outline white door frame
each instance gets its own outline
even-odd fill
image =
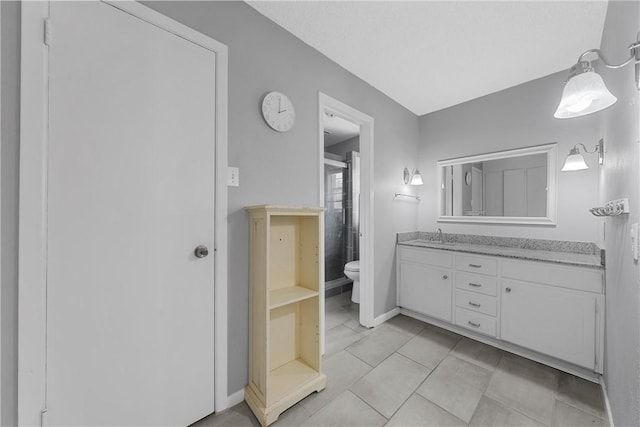
[[[40,425],[46,413],[46,330],[47,206],[48,109],[48,49],[45,43],[44,24],[49,16],[49,1],[22,2],[21,43],[21,92],[19,222],[19,252],[18,403],[18,425]],[[215,311],[215,410],[219,411],[228,407],[227,370],[227,193],[226,179],[228,162],[227,148],[228,51],[226,46],[186,26],[134,1],[104,2],[142,20],[192,42],[216,54],[216,132],[215,151],[216,155],[215,200],[215,275],[214,279]],[[52,31],[52,42],[55,43],[55,31]]]
[[[329,112],[360,126],[360,134],[359,138],[361,163],[360,176],[361,185],[360,220],[360,301],[359,322],[366,327],[374,327],[374,277],[373,273],[374,255],[374,224],[373,211],[374,191],[373,187],[374,177],[373,169],[374,149],[374,119],[367,115],[319,91],[318,125],[319,206],[324,206],[324,122],[325,112]],[[321,239],[320,246],[320,261],[321,283],[321,295],[324,295],[324,239]],[[321,298],[321,346],[324,354],[324,341],[325,337],[324,328],[324,298]],[[324,236],[324,223],[323,216],[321,216],[321,235]]]

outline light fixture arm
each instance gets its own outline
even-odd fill
[[[601,148],[601,146],[600,144],[595,147],[593,151],[589,151],[583,143],[579,143],[574,145],[573,149],[575,149],[579,146],[583,146],[582,147],[585,153],[589,154],[593,154],[597,152],[600,152]]]
[[[580,55],[578,59],[577,63],[590,62],[583,59],[590,54],[595,53],[601,61],[607,68],[614,69],[618,69],[623,67],[633,62],[640,63],[640,41],[631,44],[628,48],[630,52],[630,56],[627,60],[620,64],[610,64],[606,59],[600,49],[591,49],[586,51]]]

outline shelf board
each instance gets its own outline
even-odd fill
[[[285,305],[293,303],[317,296],[319,295],[319,292],[300,286],[282,288],[270,291],[270,309],[281,307]]]
[[[276,402],[287,395],[296,392],[296,390],[319,376],[319,372],[309,366],[300,359],[295,359],[273,370],[269,373],[267,390],[269,395],[269,401]]]

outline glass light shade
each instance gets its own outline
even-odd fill
[[[614,104],[618,99],[609,91],[600,75],[593,71],[587,71],[580,74],[570,77],[563,90],[561,101],[553,117],[562,119],[582,116],[602,110]]]
[[[413,175],[410,185],[423,185],[423,181],[420,172],[417,170],[416,170]]]
[[[572,148],[570,152],[565,161],[561,171],[574,171],[588,169],[588,166],[585,161],[583,157],[580,153],[577,148]]]

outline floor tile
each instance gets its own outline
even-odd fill
[[[377,328],[367,328],[361,325],[359,321],[359,311],[355,310],[350,310],[349,312],[350,316],[348,320],[343,323],[343,325],[350,328],[363,335],[367,335],[373,332]]]
[[[452,351],[452,354],[459,358],[475,364],[490,370],[495,370],[504,352],[499,349],[471,339],[464,338],[458,342],[458,343]]]
[[[353,330],[342,325],[339,325],[325,332],[325,357],[341,351],[352,344],[363,338],[364,336]]]
[[[337,326],[342,324],[347,321],[351,318],[351,314],[348,310],[344,309],[337,309],[325,312],[325,332]]]
[[[410,335],[414,335],[422,331],[426,327],[425,323],[416,319],[400,314],[388,320],[385,324],[390,327],[395,328],[400,331],[406,333]]]
[[[327,377],[327,384],[325,389],[318,393],[313,393],[300,403],[312,414],[316,412],[346,390],[354,383],[362,377],[372,369],[369,365],[344,350],[331,356],[323,358],[322,365],[323,372]]]
[[[515,427],[538,426],[543,425],[512,409],[505,406],[485,396],[481,400],[470,422],[470,426],[495,427]]]
[[[409,397],[428,375],[431,370],[399,354],[393,354],[352,386],[350,390],[384,416],[390,418],[396,411]]]
[[[559,375],[557,399],[561,400],[579,409],[597,417],[606,418],[605,406],[600,385],[566,373],[561,372]]]
[[[355,343],[347,347],[347,351],[372,366],[376,366],[407,342],[413,337],[395,328],[390,327],[384,324],[371,333]]]
[[[245,401],[218,414],[215,414],[205,418],[191,425],[191,427],[259,427],[260,424],[249,408]]]
[[[492,378],[486,393],[488,397],[503,403],[546,425],[550,423],[554,405],[557,386],[558,371],[521,357],[505,353],[500,362]]]
[[[466,426],[466,423],[453,415],[417,394],[413,394],[393,416],[385,426],[389,427],[450,426]]]
[[[276,422],[270,425],[269,427],[298,427],[312,415],[312,413],[302,405],[295,405],[281,414]]]
[[[447,356],[449,352],[456,344],[460,340],[459,336],[443,333],[439,330],[430,328],[426,328],[417,335],[398,350],[399,353],[431,369],[433,369]]]
[[[351,307],[350,294],[348,293],[343,293],[329,298],[325,298],[325,313],[327,312],[345,309],[347,309]]]
[[[449,356],[442,361],[438,366],[417,390],[417,393],[440,406],[465,422],[469,422],[491,378],[491,371],[462,360]]]
[[[551,424],[552,427],[558,427],[581,426],[579,427],[590,426],[603,427],[607,426],[607,422],[603,419],[592,415],[586,412],[580,410],[561,401],[556,401],[555,410],[554,408]]]
[[[327,405],[313,415],[302,424],[304,426],[327,426],[338,427],[342,426],[365,427],[383,426],[387,420],[381,415],[349,391],[345,391]]]

